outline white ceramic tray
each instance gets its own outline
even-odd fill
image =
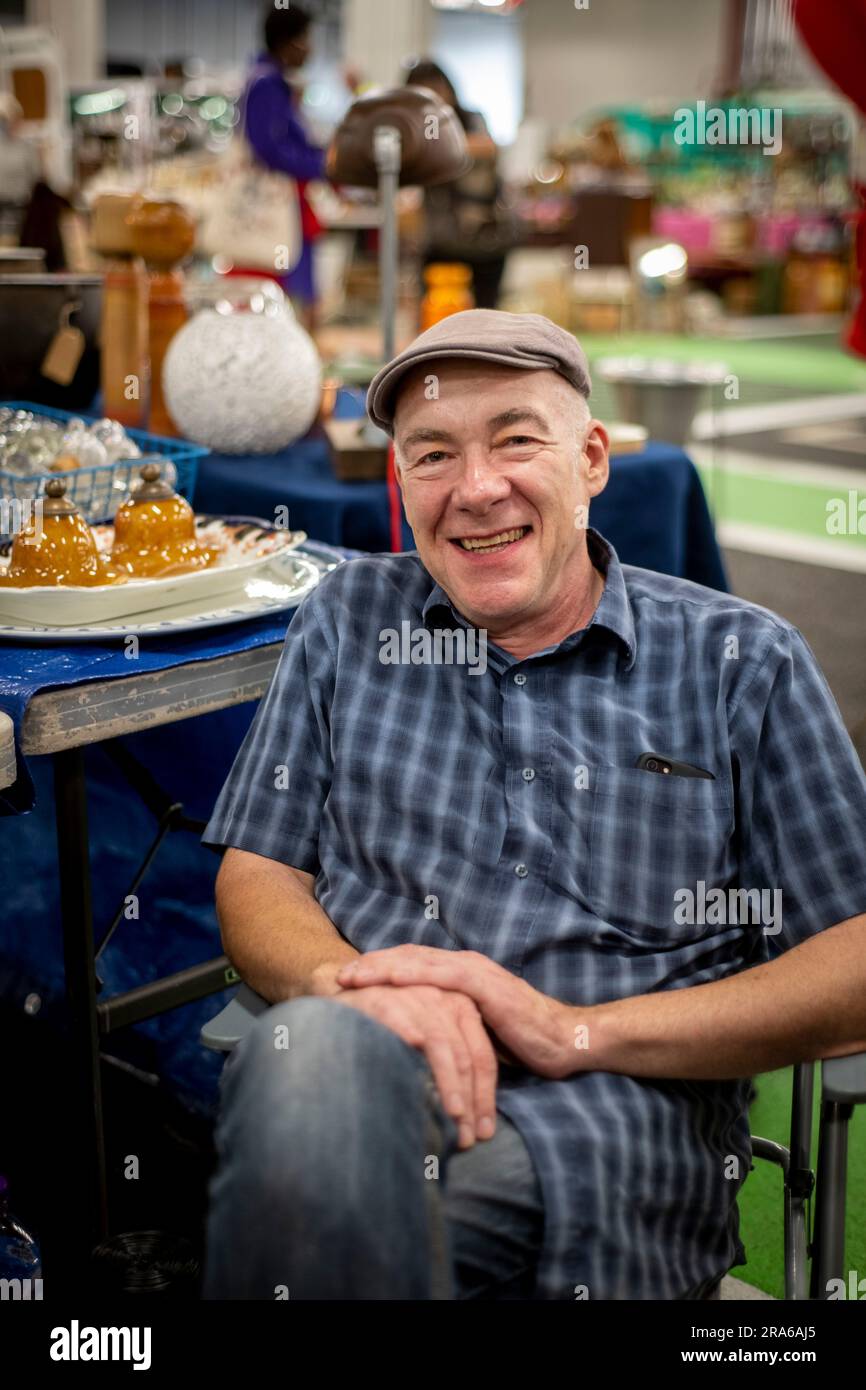
[[[136,634],[162,637],[202,628],[243,622],[296,607],[316,586],[324,571],[334,567],[297,552],[289,552],[270,560],[253,575],[239,578],[234,589],[215,598],[202,595],[139,614],[130,614],[122,619],[104,619],[77,626],[36,625],[28,621],[0,618],[0,638],[40,644],[60,644],[82,641],[108,641]]]
[[[274,558],[290,552],[307,538],[303,531],[292,532],[252,521],[228,521],[216,517],[196,516],[196,536],[203,544],[219,548],[223,552],[215,564],[207,569],[156,579],[130,579],[124,583],[88,587],[70,585],[19,587],[0,586],[0,624],[25,624],[32,629],[64,627],[80,630],[108,620],[135,617],[181,603],[208,601],[213,608],[212,597],[237,591],[245,581],[267,567]],[[113,525],[103,524],[92,527],[98,549],[107,556],[113,541]],[[10,560],[0,556],[0,575],[4,572]]]

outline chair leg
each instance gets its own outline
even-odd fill
[[[811,1155],[812,1111],[815,1069],[813,1062],[795,1065],[793,1076],[790,1148],[790,1164],[785,1176],[784,1221],[785,1298],[789,1301],[807,1301],[809,1284],[808,1205],[814,1184],[814,1177],[810,1165]]]
[[[815,1177],[808,1168],[793,1168],[790,1151],[782,1144],[752,1135],[753,1156],[775,1164],[781,1168],[783,1176],[785,1300],[806,1300],[808,1296],[808,1204]],[[794,1147],[798,1153],[802,1150],[799,1141]]]
[[[785,1297],[786,1301],[805,1301],[808,1297],[808,1196],[792,1190],[786,1183],[784,1199],[784,1221]]]
[[[836,1102],[822,1102],[820,1121],[812,1268],[811,1297],[818,1300],[826,1299],[830,1279],[844,1279],[848,1132],[848,1126],[853,1109],[853,1105]]]

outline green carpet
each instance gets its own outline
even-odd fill
[[[739,1199],[741,1218],[741,1236],[747,1255],[747,1263],[731,1270],[736,1276],[778,1298],[784,1299],[783,1194],[781,1170],[775,1165],[756,1158],[754,1169],[748,1177]],[[849,1146],[845,1275],[850,1270],[858,1270],[858,1279],[866,1277],[866,1107],[856,1107],[849,1128]],[[790,1118],[792,1070],[786,1069],[756,1078],[757,1098],[751,1110],[750,1125],[752,1133],[788,1145],[790,1138]],[[813,1121],[813,1170],[816,1164],[818,1127],[818,1094],[821,1086],[817,1082]]]
[[[676,335],[625,333],[616,335],[582,333],[579,340],[593,364],[602,356],[645,355],[673,360],[722,361],[736,374],[748,381],[799,390],[805,395],[827,392],[866,391],[866,361],[855,357],[834,344],[801,343],[794,339],[735,340],[715,338],[709,339]]]
[[[758,474],[751,469],[740,471],[735,455],[715,465],[699,464],[698,468],[716,524],[744,522],[774,530],[790,532],[825,542],[837,540],[845,544],[866,548],[866,519],[861,514],[862,492],[856,491],[854,475],[850,489],[836,481],[826,483],[789,476],[784,465],[768,460],[766,475]]]

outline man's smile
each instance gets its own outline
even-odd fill
[[[475,535],[450,538],[452,544],[460,551],[476,556],[500,553],[517,545],[532,531],[532,526],[525,525],[484,535]]]

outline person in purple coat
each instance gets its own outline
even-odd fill
[[[293,3],[289,9],[269,8],[264,24],[265,51],[259,55],[248,77],[241,104],[243,127],[254,154],[267,168],[290,175],[297,181],[301,215],[302,253],[298,263],[291,271],[272,275],[300,309],[299,316],[310,326],[316,297],[313,269],[313,242],[322,230],[306,197],[305,188],[308,181],[326,177],[325,165],[326,151],[311,143],[302,119],[299,94],[289,85],[285,75],[305,65],[310,53],[310,15]],[[234,274],[243,273],[243,267],[235,267]]]

